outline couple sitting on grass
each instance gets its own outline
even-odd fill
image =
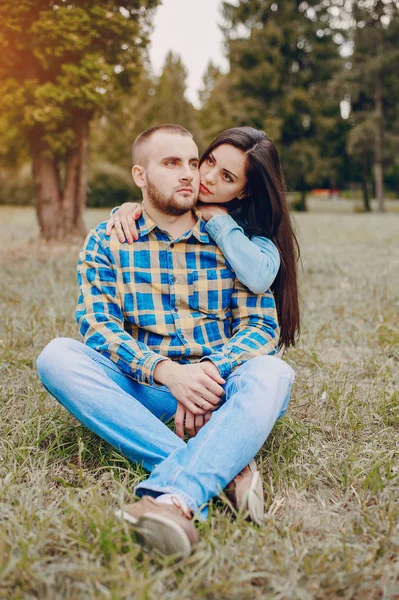
[[[277,151],[265,133],[245,126],[224,131],[211,143],[200,160],[192,134],[178,125],[164,125],[144,131],[133,144],[133,177],[143,196],[142,207],[128,203],[114,211],[109,222],[100,224],[88,235],[78,263],[79,298],[76,318],[85,343],[57,337],[42,351],[37,363],[40,377],[47,390],[81,422],[130,459],[143,465],[150,475],[134,489],[139,501],[125,506],[116,514],[135,525],[144,546],[164,553],[188,556],[198,539],[194,518],[205,519],[209,501],[227,488],[235,508],[260,525],[265,517],[262,483],[254,459],[268,437],[277,419],[287,410],[294,373],[290,366],[275,354],[284,347],[293,345],[299,329],[299,316],[296,271],[297,247],[286,204],[284,179]],[[175,422],[175,433],[165,423],[173,417]]]

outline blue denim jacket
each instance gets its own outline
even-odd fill
[[[261,294],[270,288],[278,272],[280,265],[280,255],[275,245],[270,239],[259,236],[254,236],[250,239],[246,236],[243,229],[231,216],[226,214],[211,218],[206,225],[206,231],[219,247],[230,264],[240,282],[244,284],[249,290],[256,294]]]

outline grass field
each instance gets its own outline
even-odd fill
[[[289,412],[277,425],[259,456],[267,499],[267,522],[262,530],[241,519],[233,520],[222,502],[212,505],[208,522],[200,526],[201,544],[190,558],[175,564],[143,554],[128,526],[116,520],[113,513],[122,500],[132,499],[132,487],[144,474],[75,421],[43,390],[35,372],[35,359],[47,342],[57,335],[79,337],[73,316],[76,299],[75,267],[78,247],[48,247],[39,244],[32,210],[0,208],[0,253],[2,282],[0,298],[0,599],[93,599],[259,599],[304,600],[330,598],[354,598],[360,600],[399,599],[399,452],[399,213],[380,215],[313,213],[295,216],[302,252],[301,292],[303,321],[300,345],[285,356],[298,373]],[[106,212],[90,211],[87,224],[92,225],[106,217]]]

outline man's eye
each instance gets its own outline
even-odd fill
[[[198,163],[192,163],[190,164],[191,168],[193,168],[195,170],[199,169],[198,168]]]
[[[175,165],[176,163],[176,161],[168,161],[164,164],[169,165]]]

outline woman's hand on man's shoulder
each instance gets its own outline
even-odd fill
[[[141,204],[129,202],[126,202],[116,210],[113,213],[107,223],[106,230],[106,235],[110,236],[114,228],[121,244],[127,241],[130,245],[131,244],[138,239],[138,234],[136,224],[136,220],[138,220],[142,213],[142,208]]]

